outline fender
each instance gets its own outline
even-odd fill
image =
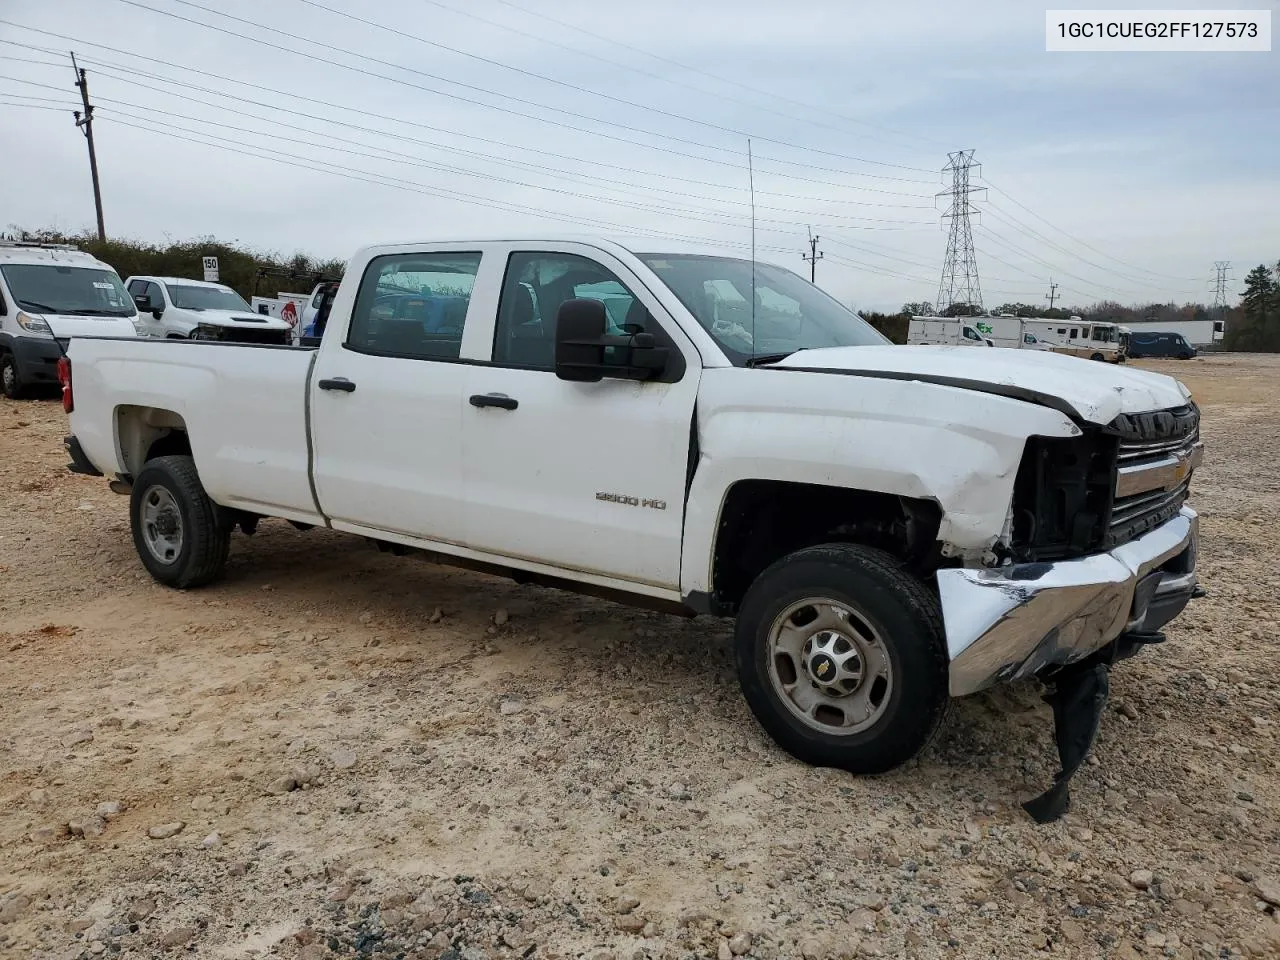
[[[698,460],[690,486],[682,554],[682,592],[710,593],[716,534],[727,492],[737,481],[753,479],[814,483],[936,501],[943,511],[938,537],[955,554],[976,559],[1005,534],[1014,481],[1027,439],[1032,436],[1076,437],[1083,431],[1065,412],[1021,399],[949,385],[886,377],[868,377],[774,368],[768,378],[745,368],[704,369],[697,412]]]

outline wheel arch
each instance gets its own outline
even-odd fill
[[[938,536],[943,510],[936,500],[837,486],[784,480],[744,479],[733,483],[725,492],[711,546],[710,591],[705,598],[695,598],[692,605],[705,607],[718,614],[735,614],[752,582],[777,560],[796,551],[826,543],[852,543],[883,550],[922,573],[940,562]]]
[[[178,454],[191,455],[192,451],[186,421],[179,413],[159,407],[122,405],[115,409],[115,431],[119,460],[128,476],[137,476],[146,462],[160,456]]]

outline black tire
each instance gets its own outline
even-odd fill
[[[910,760],[928,743],[941,724],[949,704],[948,663],[939,601],[889,553],[859,545],[835,543],[800,550],[783,558],[763,572],[749,588],[738,616],[735,634],[736,659],[741,687],[753,714],[775,741],[795,758],[813,765],[845,769],[856,774],[881,774]],[[776,620],[797,602],[823,596],[851,608],[876,630],[892,667],[892,681],[879,717],[865,730],[839,735],[822,732],[799,719],[784,701],[784,694],[775,689],[770,673],[770,633]]]
[[[184,455],[160,456],[147,462],[133,483],[130,501],[131,524],[135,548],[143,564],[154,579],[166,585],[180,589],[202,586],[214,580],[221,574],[229,553],[231,525],[225,522],[219,509],[208,497],[200,481],[192,457]],[[144,503],[157,488],[167,491],[175,502],[180,523],[181,546],[170,559],[163,559],[152,552],[143,518]],[[157,492],[154,497],[161,499],[164,495]]]
[[[1095,352],[1095,353],[1091,355],[1090,359],[1094,361],[1105,361],[1105,358],[1103,354]]]
[[[16,360],[10,352],[0,353],[0,390],[6,398],[14,400],[21,399],[26,395],[26,388],[20,378]]]

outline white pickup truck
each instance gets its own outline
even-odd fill
[[[224,340],[265,344],[288,344],[295,340],[293,326],[282,319],[257,313],[231,288],[220,283],[159,276],[130,276],[125,283],[138,311],[140,332],[149,337],[220,341]]]
[[[217,578],[235,528],[250,534],[263,516],[359,534],[397,553],[414,547],[471,567],[689,614],[736,616],[736,660],[742,687],[755,716],[783,747],[804,761],[862,772],[886,771],[915,755],[939,724],[949,698],[1029,674],[1054,679],[1081,665],[1109,664],[1154,639],[1196,592],[1197,514],[1183,503],[1200,453],[1197,407],[1176,379],[1039,352],[891,345],[855,314],[784,268],[712,256],[634,252],[614,242],[540,240],[413,244],[364,248],[351,260],[318,348],[179,341],[72,338],[64,390],[73,471],[114,476],[113,488],[130,492],[133,537],[142,563],[157,580],[182,589]]]

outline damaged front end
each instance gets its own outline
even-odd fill
[[[1071,439],[1032,438],[1020,466],[1012,508],[1012,533],[1001,566],[940,569],[937,574],[950,662],[951,695],[964,696],[994,684],[1034,676],[1055,685],[1051,695],[1062,771],[1052,790],[1025,806],[1038,821],[1057,819],[1069,805],[1066,783],[1091,746],[1107,693],[1108,666],[1165,637],[1159,631],[1202,592],[1196,578],[1198,515],[1185,504],[1192,473],[1203,455],[1195,406],[1119,417],[1112,424]]]

